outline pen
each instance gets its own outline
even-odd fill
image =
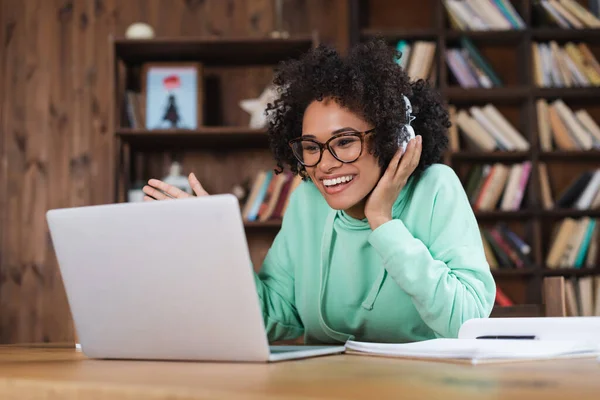
[[[488,335],[484,336],[479,336],[475,338],[478,339],[518,339],[531,340],[535,340],[537,336],[533,335],[523,335],[519,336],[509,335]]]

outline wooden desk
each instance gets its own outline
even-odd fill
[[[573,398],[579,400],[600,398],[600,364],[594,359],[582,359],[473,366],[444,363],[343,355],[271,364],[117,361],[91,360],[72,349],[59,348],[0,347],[0,400],[57,399],[131,400],[232,398],[237,399],[275,398],[280,399],[319,399],[323,398],[354,399],[413,398],[453,400],[482,399],[513,399],[544,400]]]

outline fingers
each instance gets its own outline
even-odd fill
[[[421,154],[422,152],[422,136],[419,135],[415,137],[418,141],[416,145],[415,144],[415,148],[412,160],[410,164],[410,169],[411,173],[415,170],[419,163]]]
[[[168,196],[164,193],[150,186],[146,185],[142,188],[142,190],[145,195],[144,200],[148,201],[149,200],[166,200],[173,199],[169,196]]]
[[[388,165],[384,174],[384,176],[387,175],[394,176],[396,172],[402,156],[404,152],[401,147],[399,147]],[[407,145],[407,149],[408,151],[408,147]]]
[[[196,195],[197,196],[203,196],[208,195],[208,194],[199,181],[196,177],[194,173],[190,173],[188,180],[192,189]]]
[[[157,188],[165,194],[173,198],[182,198],[191,197],[189,194],[176,187],[156,179],[150,179],[148,182],[149,187],[153,189],[153,188]],[[151,195],[153,194],[147,193]]]
[[[419,135],[412,139],[409,143],[405,154],[403,158],[400,163],[395,175],[395,180],[407,180],[410,175],[415,170],[418,165],[420,159],[422,148],[422,137]]]

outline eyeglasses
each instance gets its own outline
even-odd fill
[[[374,128],[363,132],[344,132],[334,135],[323,144],[318,141],[313,139],[300,137],[290,140],[289,143],[295,157],[304,167],[312,167],[316,165],[321,161],[324,149],[328,149],[334,158],[343,163],[351,163],[357,160],[362,153],[363,147],[364,137],[368,134],[374,131]]]

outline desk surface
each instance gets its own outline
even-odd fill
[[[6,400],[94,398],[93,399],[132,400],[231,398],[247,399],[270,398],[286,399],[355,398],[426,398],[452,400],[512,398],[510,399],[598,399],[600,391],[600,364],[594,359],[574,359],[473,366],[425,361],[417,361],[348,355],[340,355],[270,364],[122,361],[91,360],[75,350],[64,348],[0,346],[0,398]]]

